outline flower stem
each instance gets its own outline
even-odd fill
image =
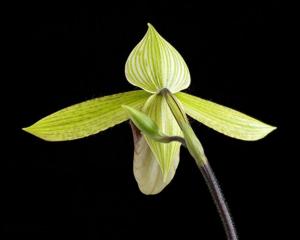
[[[205,180],[210,192],[218,211],[224,227],[227,237],[228,240],[236,240],[238,239],[236,231],[227,205],[219,185],[214,173],[211,168],[209,163],[208,162],[202,166],[198,166]]]
[[[206,157],[202,146],[199,140],[195,134],[189,123],[185,113],[180,104],[176,99],[174,95],[172,95],[168,89],[162,89],[160,93],[164,96],[169,106],[171,111],[182,131],[186,142],[186,146],[190,153],[193,157],[204,178],[216,206],[224,227],[228,240],[236,240],[238,239],[236,231],[227,205],[219,185],[215,176],[210,166]]]

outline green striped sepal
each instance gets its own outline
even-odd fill
[[[125,72],[127,80],[132,84],[145,90],[151,93],[156,93],[165,88],[169,89],[173,94],[187,88],[190,84],[190,74],[187,66],[184,60],[174,47],[169,44],[165,39],[161,37],[151,24],[148,24],[148,31],[144,37],[132,51],[127,60],[125,67]]]

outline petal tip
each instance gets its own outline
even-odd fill
[[[269,125],[266,126],[262,129],[260,130],[262,131],[258,132],[254,135],[250,135],[247,137],[243,136],[245,137],[242,137],[237,139],[248,141],[256,141],[260,140],[264,138],[272,132],[277,129],[277,127]]]
[[[33,126],[27,126],[29,127],[25,127],[20,130],[22,130],[28,133],[33,134],[32,127]]]
[[[30,134],[39,138],[47,141],[47,139],[40,135],[37,130],[33,127],[35,125],[33,125],[26,127],[22,128],[22,130]]]
[[[276,126],[268,125],[268,126],[267,130],[268,128],[267,134],[268,134],[276,130],[278,128]]]
[[[49,140],[40,134],[39,129],[38,129],[34,126],[35,124],[32,125],[27,127],[22,128],[22,130],[32,135],[44,140],[49,141]]]

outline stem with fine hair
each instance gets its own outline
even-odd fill
[[[181,129],[183,133],[187,149],[193,157],[204,178],[216,206],[224,227],[228,240],[236,240],[238,239],[236,231],[227,205],[219,185],[215,176],[212,170],[204,153],[203,147],[198,139],[189,123],[185,113],[182,108],[180,104],[168,89],[162,89],[160,92],[165,99],[172,113]]]

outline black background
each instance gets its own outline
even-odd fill
[[[185,0],[180,4],[165,1],[158,4],[151,1],[140,2],[101,4],[97,6],[69,5],[20,5],[12,7],[7,20],[9,24],[8,45],[9,56],[7,60],[9,73],[2,95],[6,99],[3,103],[7,123],[4,130],[5,142],[2,146],[3,180],[1,190],[4,239],[12,239],[28,237],[32,239],[122,239],[128,237],[132,239],[182,238],[187,239],[226,239],[221,223],[201,175],[185,148],[181,152],[181,160],[175,178],[163,192],[154,196],[146,196],[139,192],[132,171],[133,141],[128,123],[124,123],[94,136],[74,141],[54,143],[45,142],[20,130],[20,129],[61,108],[92,98],[137,89],[126,81],[124,74],[124,65],[128,55],[145,33],[149,22],[182,54],[190,69],[192,82],[187,92],[242,111],[279,128],[260,142],[248,142],[232,139],[216,132],[192,120],[192,125],[203,144],[211,164],[220,182],[234,218],[241,239],[267,239],[282,234],[285,220],[279,216],[286,211],[282,203],[282,198],[289,198],[281,174],[284,160],[288,157],[282,151],[287,135],[286,125],[288,121],[284,116],[283,95],[289,87],[285,81],[286,41],[286,29],[283,7],[279,1],[257,2],[249,1],[222,3],[191,3]]]

